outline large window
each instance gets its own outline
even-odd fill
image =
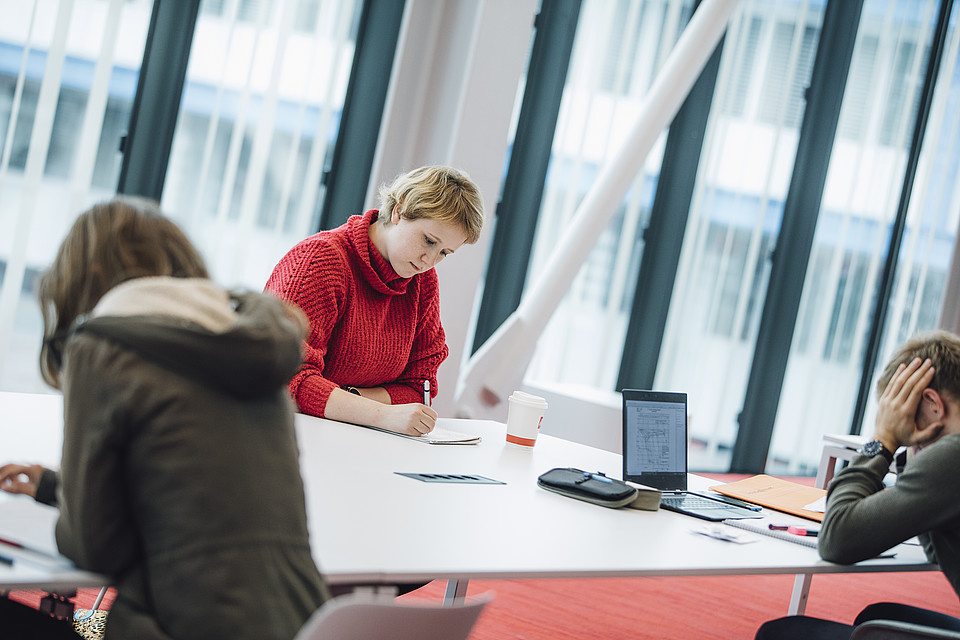
[[[322,174],[335,143],[353,56],[360,2],[352,0],[290,1],[203,2],[196,31],[161,206],[179,221],[202,250],[215,279],[225,284],[261,289],[278,259],[297,242],[318,229]]]
[[[773,472],[812,473],[818,461],[822,433],[847,433],[863,403],[858,387],[876,372],[863,371],[867,349],[876,349],[878,367],[907,336],[936,325],[960,215],[957,185],[960,170],[957,17],[954,12],[916,171],[908,163],[941,1],[865,0],[862,8],[835,0],[742,1],[738,4],[725,36],[697,166],[684,165],[662,174],[662,147],[654,150],[542,337],[526,379],[531,384],[589,398],[616,390],[626,327],[642,326],[646,317],[666,316],[660,350],[639,356],[655,364],[654,388],[688,392],[692,435],[691,462],[698,469],[727,469],[754,383],[775,372],[774,395],[780,398],[764,427],[773,431],[767,466]],[[691,7],[654,0],[583,4],[529,271],[536,274],[615,141],[630,125],[631,100],[676,40]],[[690,207],[667,212],[686,219],[682,251],[673,272],[671,295],[641,310],[631,299],[647,257],[659,249],[643,242],[657,183],[673,183],[677,172],[696,172]],[[829,158],[821,201],[791,212],[790,220],[805,219],[813,240],[809,255],[801,251],[803,285],[790,285],[773,267],[773,253],[803,244],[781,228],[797,185],[819,182],[796,158],[817,144]],[[852,48],[849,67],[832,59],[821,76],[841,85],[835,103],[808,92],[819,50],[840,51],[835,39],[821,41],[826,15],[834,16],[830,27],[848,35]],[[895,266],[882,337],[872,338],[883,271],[906,177],[913,179],[902,243],[892,248]],[[757,346],[767,315],[781,303],[784,286],[800,309],[771,333],[784,360]],[[813,141],[819,121],[805,123],[813,104],[837,117],[836,134]],[[868,431],[876,398],[870,397],[864,424]],[[670,131],[671,136],[695,136],[695,131]]]
[[[810,471],[820,454],[820,434],[849,430],[880,279],[899,202],[939,3],[894,3],[871,1],[865,4],[830,166],[807,277],[771,449],[771,462],[790,471]],[[955,108],[960,92],[955,76],[957,61],[957,29],[951,28],[934,103],[905,228],[886,325],[887,330],[877,364],[881,368],[896,346],[918,330],[935,328],[957,226],[958,201],[953,193],[960,153],[955,141],[960,112]],[[876,401],[871,394],[864,430],[870,434]]]
[[[200,5],[161,204],[203,252],[215,279],[225,285],[261,289],[278,257],[299,240],[317,230],[317,218],[323,196],[322,177],[337,136],[356,43],[361,0],[207,0]],[[36,281],[79,212],[116,194],[122,165],[121,142],[129,127],[153,9],[153,0],[28,0],[5,3],[0,28],[0,203],[0,390],[46,391],[37,366],[42,322],[36,302]]]
[[[724,468],[737,430],[737,416],[742,406],[768,283],[770,253],[777,239],[798,143],[804,103],[803,89],[809,85],[824,8],[788,1],[744,3],[729,25],[718,74],[713,110],[708,122],[698,175],[655,383],[658,388],[688,391],[692,438],[706,448],[693,447],[700,465]]]
[[[0,203],[0,355],[0,389],[27,391],[45,391],[36,362],[40,341],[40,317],[36,299],[36,277],[52,259],[54,251],[79,211],[115,193],[121,163],[120,138],[128,126],[153,0],[77,0],[73,2],[38,1],[4,2],[0,31]]]
[[[648,2],[588,0],[583,4],[558,122],[529,273],[531,278],[537,276],[607,157],[613,153],[636,117],[646,92],[689,19],[694,3],[663,0]],[[641,237],[649,216],[663,151],[662,135],[622,205],[616,212],[542,336],[527,378],[538,384],[584,385],[612,389],[616,378],[643,245]]]

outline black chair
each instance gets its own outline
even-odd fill
[[[960,640],[960,631],[948,630],[902,622],[889,620],[870,620],[856,626],[849,640]]]

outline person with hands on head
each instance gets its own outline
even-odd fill
[[[929,358],[922,361],[917,356],[911,363],[900,363],[879,399],[873,447],[883,447],[877,451],[892,463],[895,452],[901,447],[921,447],[936,440],[944,429],[943,420],[946,416],[946,401],[940,393],[929,386],[935,374],[932,362]]]
[[[380,209],[353,216],[339,228],[320,232],[298,243],[278,262],[264,289],[302,308],[310,322],[303,364],[288,385],[301,413],[375,427],[415,436],[432,431],[438,414],[423,401],[426,382],[433,398],[437,393],[436,373],[448,353],[439,310],[439,286],[435,268],[444,258],[479,239],[484,220],[483,205],[479,189],[463,171],[443,166],[427,166],[405,173],[380,190]]]
[[[879,398],[873,437],[861,450],[861,454],[836,476],[828,488],[826,511],[818,538],[819,555],[832,562],[850,564],[874,557],[917,535],[930,561],[938,564],[955,591],[960,596],[960,456],[960,337],[945,331],[935,331],[914,337],[899,348],[878,379]],[[805,616],[790,616],[766,622],[757,632],[756,640],[807,638],[837,640],[849,638],[856,625],[871,620],[894,620],[944,629],[960,630],[960,618],[901,603],[877,603],[864,608],[851,625]],[[900,448],[905,448],[907,462],[898,471],[895,484],[888,488],[883,482]]]

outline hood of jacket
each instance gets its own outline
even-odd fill
[[[270,394],[284,388],[302,362],[301,347],[305,328],[279,299],[253,292],[235,293],[227,292],[208,280],[162,277],[149,277],[127,281],[108,292],[89,316],[78,320],[71,333],[92,335],[136,352],[146,359],[200,383],[237,397],[256,397]]]

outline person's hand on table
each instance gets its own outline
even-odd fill
[[[395,405],[383,405],[381,414],[382,420],[377,426],[406,435],[419,436],[430,432],[435,428],[438,415],[432,408],[420,403],[411,403]]]
[[[933,379],[934,369],[929,359],[922,361],[918,357],[908,364],[900,366],[879,398],[875,432],[875,439],[881,442],[889,451],[894,452],[901,446],[918,446],[936,439],[942,430],[944,425],[918,425],[917,418],[924,391]]]
[[[0,467],[0,488],[7,493],[28,495],[35,498],[37,489],[43,472],[43,466],[37,465],[6,464]]]

